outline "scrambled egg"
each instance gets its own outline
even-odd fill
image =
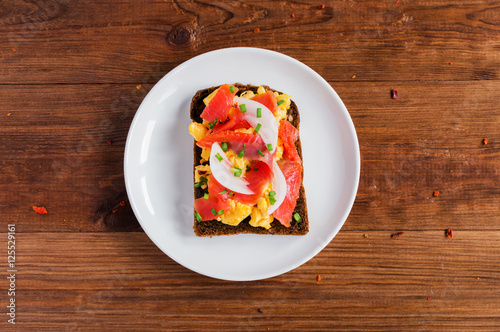
[[[242,203],[229,199],[228,201],[231,206],[231,210],[227,210],[217,219],[226,224],[236,226],[243,220],[249,216],[252,212],[252,206],[246,205]]]
[[[208,178],[211,174],[210,166],[208,165],[199,165],[195,167],[194,177],[195,175],[195,183],[198,183],[200,180],[201,176],[202,176],[208,179]],[[207,188],[207,186],[208,185],[204,184],[200,186],[203,189]]]
[[[198,141],[205,137],[207,133],[207,127],[201,124],[196,122],[192,122],[189,126],[189,134],[191,134],[196,141]]]
[[[279,105],[278,104],[278,109],[275,115],[275,117],[278,123],[283,119],[285,119],[287,114],[287,110],[290,108],[291,102],[291,98],[289,95],[285,94],[278,94],[276,91],[275,94],[278,102],[283,101],[284,102]]]
[[[229,150],[225,152],[229,160],[232,164],[233,166],[237,167],[242,170],[241,176],[239,177],[244,177],[246,172],[247,166],[250,167],[251,163],[249,162],[251,161],[246,158],[242,157],[243,158],[238,157],[238,155],[233,152]]]
[[[265,229],[269,229],[274,218],[271,214],[269,216],[267,212],[270,204],[268,198],[268,194],[271,190],[272,186],[270,185],[265,189],[264,197],[258,198],[257,205],[253,207],[251,215],[251,219],[249,222],[250,225],[254,227],[264,227]]]

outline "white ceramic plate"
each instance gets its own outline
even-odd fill
[[[183,63],[170,72],[157,83],[142,102],[131,125],[126,142],[124,165],[126,189],[134,212],[145,232],[162,251],[178,263],[201,274],[220,279],[240,281],[264,279],[285,273],[308,261],[324,248],[338,232],[348,216],[356,195],[360,171],[360,153],[354,126],[344,104],[328,83],[314,71],[299,61],[277,52],[254,48],[227,48],[203,54]],[[304,179],[311,232],[304,236],[240,235],[205,238],[196,237],[193,231],[193,181],[192,177],[193,157],[193,139],[188,133],[190,100],[198,90],[217,85],[235,82],[258,85],[264,84],[290,95],[297,105],[301,116],[300,135],[302,144],[304,168]]]

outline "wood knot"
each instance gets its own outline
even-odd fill
[[[168,44],[174,47],[186,47],[192,44],[194,40],[194,35],[193,30],[182,23],[173,27],[167,35],[166,40]]]

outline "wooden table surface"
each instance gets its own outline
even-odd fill
[[[5,0],[0,2],[0,138],[2,265],[0,330],[40,331],[73,330],[306,331],[320,330],[383,331],[499,331],[500,323],[500,0],[463,0],[207,1],[138,0],[134,1]],[[361,153],[361,175],[357,197],[351,212],[340,232],[316,257],[292,271],[270,279],[247,282],[222,281],[200,275],[180,265],[161,252],[143,232],[128,203],[123,176],[123,155],[127,133],[137,108],[152,86],[178,64],[207,51],[234,46],[252,46],[278,51],[302,61],[327,80],[343,100],[356,127]],[[9,225],[15,244],[15,261],[9,267],[7,253]],[[49,213],[40,215],[31,207],[44,206]],[[399,99],[391,99],[391,89],[398,90]],[[446,229],[453,229],[453,238],[446,237]],[[14,309],[15,325],[8,322]],[[395,239],[390,235],[405,232]]]

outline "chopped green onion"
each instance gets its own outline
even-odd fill
[[[225,152],[229,149],[228,148],[227,142],[221,142],[221,147],[224,152]]]
[[[233,196],[236,194],[233,192],[228,192],[229,195]]]
[[[246,143],[244,143],[243,146],[244,149],[246,147]]]
[[[257,116],[256,114],[257,118],[261,118],[262,115],[261,112],[262,109],[261,108],[257,108]]]
[[[233,167],[233,171],[232,169],[234,176],[239,177],[241,176],[242,172],[242,170],[241,169],[237,167]]]
[[[260,132],[259,131],[262,126],[260,123],[258,123],[254,131],[256,133]]]
[[[254,168],[253,170],[255,171],[259,171],[259,168]]]
[[[245,152],[245,150],[241,150],[238,155],[239,158],[242,158],[244,156]]]
[[[217,118],[215,118],[213,123],[214,127],[217,123]]]
[[[228,192],[228,190],[224,189],[223,191],[219,192],[219,194],[223,194]]]
[[[251,169],[249,165],[246,165],[246,171],[249,171]]]
[[[202,220],[202,218],[200,214],[196,211],[195,213],[195,217],[198,222],[201,222]]]
[[[209,199],[209,194],[207,193],[204,194],[204,199],[208,199],[207,200]]]
[[[278,106],[282,104],[283,102],[284,104],[284,100],[281,100],[277,102],[277,104]]]
[[[199,187],[208,182],[207,178],[206,178],[202,176],[200,177],[200,181],[195,184],[194,187],[198,188]]]
[[[212,207],[211,212],[215,217],[217,214],[217,212],[214,207],[213,209]]]
[[[224,210],[219,210],[218,213],[220,215],[222,215],[224,212]]]
[[[260,150],[256,151],[263,157],[265,157],[264,153]]]
[[[247,112],[247,110],[245,104],[242,104],[238,107],[240,107],[241,113],[243,113]]]
[[[299,223],[301,219],[300,215],[298,213],[294,213],[293,218],[297,223]]]
[[[219,153],[218,153],[214,156],[221,162],[222,162],[223,159]]]
[[[234,86],[230,86],[229,91],[231,92],[229,93],[234,93],[235,91],[235,87]]]
[[[273,149],[272,144],[267,144],[267,147],[269,151],[272,151]]]
[[[269,199],[270,204],[273,205],[277,202],[276,201],[275,197],[276,193],[275,191],[272,191],[268,193]]]
[[[214,126],[212,122],[209,122],[208,125],[211,130],[212,128],[213,130]]]

